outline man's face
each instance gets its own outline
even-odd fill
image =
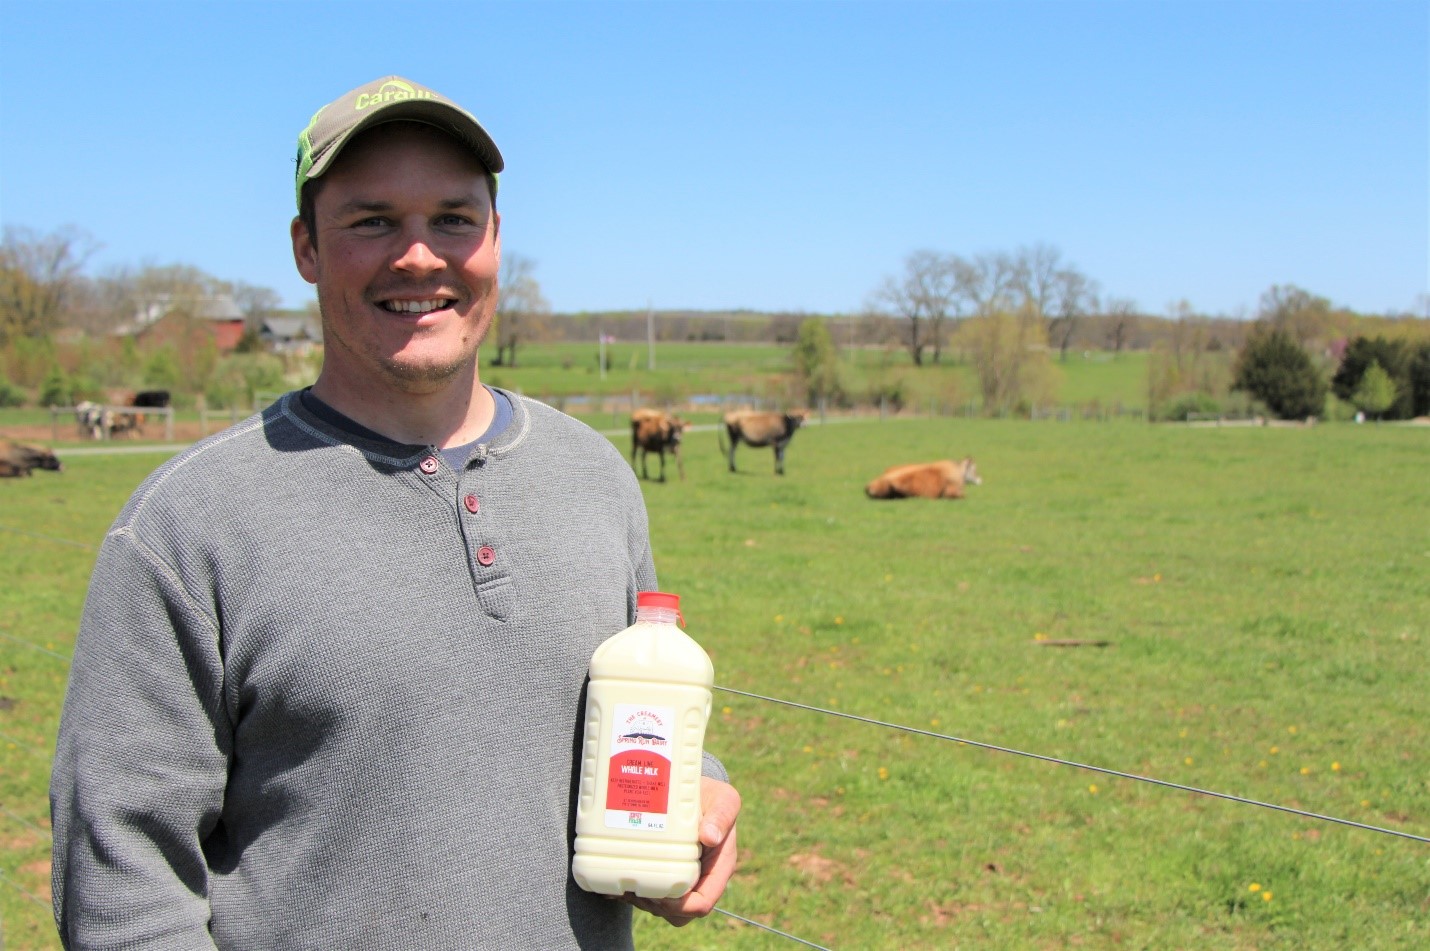
[[[313,207],[317,241],[298,219],[291,227],[295,260],[302,276],[317,287],[325,340],[323,379],[337,392],[369,392],[374,386],[411,394],[435,392],[464,369],[475,367],[477,349],[491,325],[497,302],[497,278],[500,253],[499,224],[482,166],[468,150],[434,127],[399,121],[374,128],[349,144],[323,179]]]

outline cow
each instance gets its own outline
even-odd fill
[[[971,455],[959,461],[948,460],[891,467],[865,487],[866,495],[873,499],[893,499],[909,497],[963,499],[965,484],[978,485],[982,483]]]
[[[63,470],[63,465],[52,451],[47,448],[19,443],[8,439],[0,439],[0,477],[12,477],[29,476],[34,468],[59,472]]]
[[[171,404],[171,393],[167,390],[148,390],[136,392],[128,404],[135,407],[158,408],[168,408]]]
[[[79,403],[75,406],[75,413],[77,425],[81,434],[97,440],[104,438],[112,423],[112,413],[104,406],[86,400]]]
[[[642,478],[649,479],[646,464],[648,453],[653,451],[659,454],[661,464],[659,481],[665,482],[665,454],[667,449],[675,458],[680,479],[684,480],[683,462],[679,451],[682,436],[693,424],[681,420],[676,416],[656,409],[642,408],[634,411],[631,416],[632,437],[631,464],[634,469],[638,450],[641,458],[640,474]]]
[[[808,414],[802,410],[783,413],[747,410],[737,410],[725,414],[718,432],[722,451],[727,453],[729,472],[736,472],[735,449],[742,440],[753,447],[773,446],[775,459],[775,474],[784,475],[784,453],[796,429],[806,422]]]

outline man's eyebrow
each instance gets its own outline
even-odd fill
[[[390,212],[395,206],[390,202],[378,200],[353,199],[335,208],[333,213],[337,216],[346,216],[357,213],[381,213]],[[477,193],[473,193],[441,199],[438,203],[443,210],[476,209],[484,205]]]

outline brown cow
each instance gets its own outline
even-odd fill
[[[784,453],[796,429],[806,422],[808,414],[804,411],[795,411],[784,413],[747,410],[739,410],[725,413],[719,434],[722,451],[728,454],[729,472],[736,472],[735,459],[735,449],[742,440],[754,447],[773,446],[775,458],[775,474],[784,475]]]
[[[34,468],[61,472],[64,468],[52,450],[42,447],[23,444],[7,439],[0,439],[0,477],[12,477],[29,476]]]
[[[981,481],[971,456],[958,461],[947,460],[891,467],[865,487],[866,495],[875,499],[890,499],[910,497],[959,499],[964,497],[965,484],[980,485]]]
[[[665,452],[669,451],[675,458],[680,479],[684,480],[683,462],[679,451],[682,435],[694,424],[680,420],[677,416],[656,409],[642,408],[634,411],[631,416],[632,436],[631,463],[634,469],[638,449],[641,457],[640,473],[642,478],[649,479],[646,464],[648,453],[653,451],[659,454],[661,464],[659,481],[664,482]]]

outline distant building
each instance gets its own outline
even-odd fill
[[[244,314],[230,295],[198,296],[159,294],[140,301],[132,320],[115,328],[115,336],[150,337],[165,338],[183,336],[196,324],[212,335],[219,352],[229,352],[235,348],[245,329]]]
[[[306,314],[282,314],[263,317],[259,332],[260,339],[275,352],[305,352],[322,342],[321,322],[314,316]]]

